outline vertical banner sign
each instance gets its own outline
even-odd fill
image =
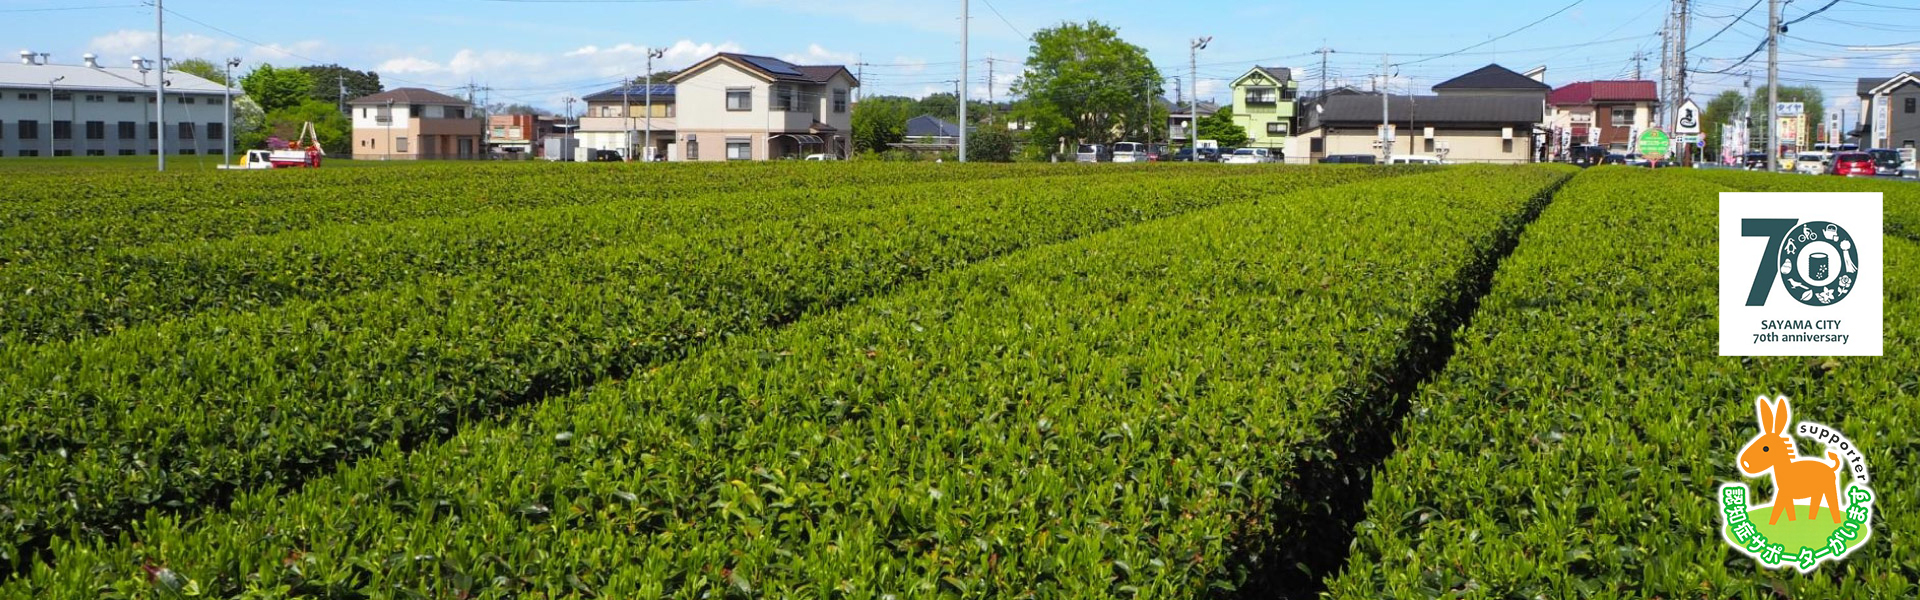
[[[1878,193],[1722,193],[1720,198],[1719,281],[1719,355],[1724,356],[1881,356],[1883,339],[1883,260],[1882,195]]]

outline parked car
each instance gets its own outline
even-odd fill
[[[1747,152],[1740,160],[1740,166],[1747,170],[1765,170],[1768,165],[1768,157],[1766,153],[1762,152]]]
[[[1171,155],[1170,161],[1175,162],[1191,162],[1193,159],[1193,149],[1189,148],[1184,148]],[[1218,160],[1217,150],[1209,148],[1201,148],[1199,151],[1199,162],[1214,162]]]
[[[1903,165],[1899,151],[1892,149],[1870,149],[1866,151],[1874,160],[1877,175],[1897,177],[1901,175]]]
[[[1079,144],[1076,150],[1075,161],[1082,163],[1089,163],[1108,162],[1111,158],[1106,147],[1099,144]]]
[[[1596,145],[1577,145],[1568,149],[1568,162],[1584,168],[1604,164],[1604,160],[1608,153],[1604,147]]]
[[[838,158],[829,154],[810,154],[805,157],[804,160],[809,161],[831,161],[838,160]]]
[[[1111,154],[1111,161],[1117,163],[1148,162],[1147,144],[1135,142],[1120,142],[1112,145]]]
[[[1421,165],[1434,165],[1445,164],[1439,158],[1431,156],[1415,155],[1408,155],[1404,156],[1396,155],[1391,158],[1388,164],[1393,165],[1418,164]]]
[[[1234,151],[1232,155],[1228,156],[1224,162],[1228,164],[1258,164],[1275,162],[1270,149],[1266,148],[1241,148]]]
[[[1168,144],[1150,144],[1147,153],[1147,158],[1149,162],[1160,162],[1168,160],[1171,154]]]
[[[1639,153],[1630,153],[1625,156],[1623,164],[1629,166],[1650,167],[1652,162]]]
[[[1826,162],[1829,157],[1823,154],[1815,152],[1805,152],[1795,155],[1793,166],[1793,172],[1805,174],[1822,174],[1826,169]]]
[[[589,159],[590,162],[621,162],[624,160],[620,152],[613,150],[594,150]]]
[[[1843,152],[1833,156],[1826,170],[1826,174],[1833,175],[1855,177],[1872,177],[1877,175],[1877,166],[1874,158],[1871,154],[1863,152]]]
[[[1377,159],[1374,155],[1368,154],[1346,154],[1344,155],[1329,155],[1322,158],[1319,162],[1323,164],[1377,164]]]
[[[1606,165],[1628,165],[1628,155],[1616,153],[1609,153],[1601,159],[1601,164]]]

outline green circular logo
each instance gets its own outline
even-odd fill
[[[1667,133],[1662,130],[1655,128],[1643,132],[1640,137],[1638,151],[1645,158],[1656,161],[1664,159],[1671,149],[1671,140]]]
[[[1782,281],[1796,300],[1808,306],[1827,306],[1838,302],[1849,295],[1859,275],[1857,260],[1858,249],[1848,232],[1834,223],[1822,221],[1802,223],[1797,230],[1789,233],[1780,248],[1781,264],[1779,268]]]

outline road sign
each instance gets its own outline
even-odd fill
[[[1800,102],[1779,102],[1776,107],[1777,114],[1781,117],[1788,117],[1799,116],[1805,113],[1804,103]]]
[[[1638,151],[1643,157],[1649,160],[1658,161],[1664,159],[1670,151],[1672,140],[1665,131],[1657,128],[1652,128],[1641,134],[1639,138]]]
[[[1701,118],[1699,106],[1692,99],[1687,99],[1680,107],[1676,121],[1675,134],[1697,134],[1701,132]]]

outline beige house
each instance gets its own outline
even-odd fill
[[[419,88],[398,88],[349,101],[353,126],[353,158],[365,160],[468,159],[484,158],[485,121],[476,116],[470,104],[458,98]]]
[[[675,85],[635,83],[598,92],[581,98],[586,102],[585,112],[579,117],[576,135],[580,147],[593,150],[610,150],[618,152],[627,160],[679,160],[674,154],[677,124]],[[644,141],[650,129],[652,138]]]
[[[1309,162],[1336,155],[1370,155],[1379,157],[1385,154],[1380,142],[1384,120],[1393,157],[1431,157],[1454,163],[1523,163],[1539,161],[1544,133],[1540,130],[1546,116],[1546,96],[1550,88],[1536,79],[1493,64],[1434,86],[1435,95],[1387,95],[1384,103],[1381,94],[1341,89],[1302,102],[1303,123],[1301,134],[1289,142],[1288,162]]]
[[[852,96],[860,83],[843,65],[801,66],[770,57],[721,53],[686,68],[671,80],[675,87],[674,115],[677,160],[764,160],[802,157],[812,154],[826,154],[844,159],[850,152]]]

